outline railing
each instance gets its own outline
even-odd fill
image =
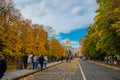
[[[10,59],[6,61],[7,63],[7,71],[15,70],[17,67],[17,60],[14,60]]]

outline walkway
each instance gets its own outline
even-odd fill
[[[112,69],[107,67],[109,66],[104,64],[105,65],[99,65],[103,63],[93,62],[95,63],[83,60],[80,60],[80,65],[82,68],[83,74],[85,78],[84,80],[120,80],[120,71],[118,70]],[[116,67],[110,66],[111,67],[115,68]]]
[[[72,59],[71,63],[66,63],[66,62],[62,64],[56,66],[48,69],[41,72],[36,73],[36,74],[25,77],[20,79],[21,80],[83,80],[82,77],[78,64],[79,59],[78,58],[73,60]]]
[[[41,72],[39,72],[35,74],[30,75],[26,77],[19,79],[20,80],[120,80],[120,72],[117,70],[110,69],[104,65],[101,66],[101,65],[96,64],[92,62],[92,63],[88,61],[77,59],[79,58],[74,58],[76,59],[73,59],[71,63],[66,63],[66,62],[62,64],[56,66],[48,69]]]
[[[4,78],[3,76],[2,80],[12,80],[16,79],[20,77],[24,77],[23,76],[31,74],[39,71],[40,70],[27,69],[23,69],[19,70],[15,70],[8,72],[6,72]],[[61,63],[61,61],[57,62],[49,63],[47,65],[47,68]]]
[[[112,67],[111,65],[112,69],[109,68],[107,64],[107,66],[104,64],[96,62],[90,61],[86,61],[78,59],[80,58],[76,58],[72,60],[71,63],[67,63],[65,62],[61,64],[60,63],[62,62],[56,62],[48,64],[49,69],[44,69],[43,71],[27,69],[21,70],[13,70],[15,71],[5,73],[5,75],[2,80],[120,80],[120,71],[113,66]],[[52,66],[55,65],[57,66],[51,67],[49,66]],[[57,65],[58,63],[60,65]]]
[[[106,65],[105,62],[99,61],[95,61],[89,60],[89,62],[99,65],[109,68],[115,70],[120,71],[120,65]]]

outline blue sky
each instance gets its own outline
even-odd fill
[[[60,41],[62,44],[65,44],[65,40],[68,39],[71,41],[71,45],[74,47],[78,47],[79,46],[80,47],[79,43],[80,39],[84,37],[85,35],[86,33],[87,35],[87,28],[78,28],[80,29],[76,29],[68,33],[59,33],[58,37],[56,34],[56,36]]]
[[[95,15],[95,11],[98,6],[95,0],[13,0],[15,4],[16,8],[18,8],[20,11],[22,15],[25,19],[31,19],[33,23],[35,23],[46,26],[50,26],[57,32],[53,35],[55,35],[55,37],[59,39],[62,44],[64,44],[65,39],[68,38],[71,40],[71,46],[74,47],[79,47],[79,41],[87,32],[87,27],[94,22],[94,18],[96,14]]]

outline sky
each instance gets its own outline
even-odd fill
[[[96,14],[95,11],[96,10],[98,6],[96,2],[96,0],[13,0],[16,8],[19,9],[22,15],[25,19],[29,19],[32,20],[32,23],[38,24],[46,26],[51,26],[55,31],[55,32],[54,36],[63,44],[65,44],[65,39],[67,39],[68,38],[71,42],[71,46],[74,47],[80,47],[79,40],[85,36],[86,33],[87,35],[87,29],[91,23],[92,24],[94,22],[94,18]]]

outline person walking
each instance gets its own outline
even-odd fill
[[[7,69],[7,64],[5,59],[0,55],[0,80],[1,80],[4,75],[4,74]]]
[[[43,55],[42,55],[38,57],[38,60],[41,68],[40,69],[42,72],[44,62],[45,60]]]
[[[64,58],[63,55],[61,58],[61,59],[63,63]]]
[[[67,63],[71,63],[71,58],[69,57],[67,57],[66,60]]]
[[[33,69],[37,69],[38,63],[38,57],[35,55],[33,55]]]
[[[28,55],[26,53],[23,57],[24,69],[26,69],[28,64]]]
[[[109,59],[107,55],[105,58],[105,62],[108,66],[109,62]]]
[[[114,56],[114,64],[117,65],[117,58],[118,57]]]
[[[32,69],[33,67],[33,52],[30,52],[32,53],[28,55],[28,61],[29,67],[27,68]]]
[[[47,56],[44,56],[44,67],[47,67],[47,62],[48,60]]]
[[[69,57],[67,57],[66,60],[67,63],[69,63]]]

